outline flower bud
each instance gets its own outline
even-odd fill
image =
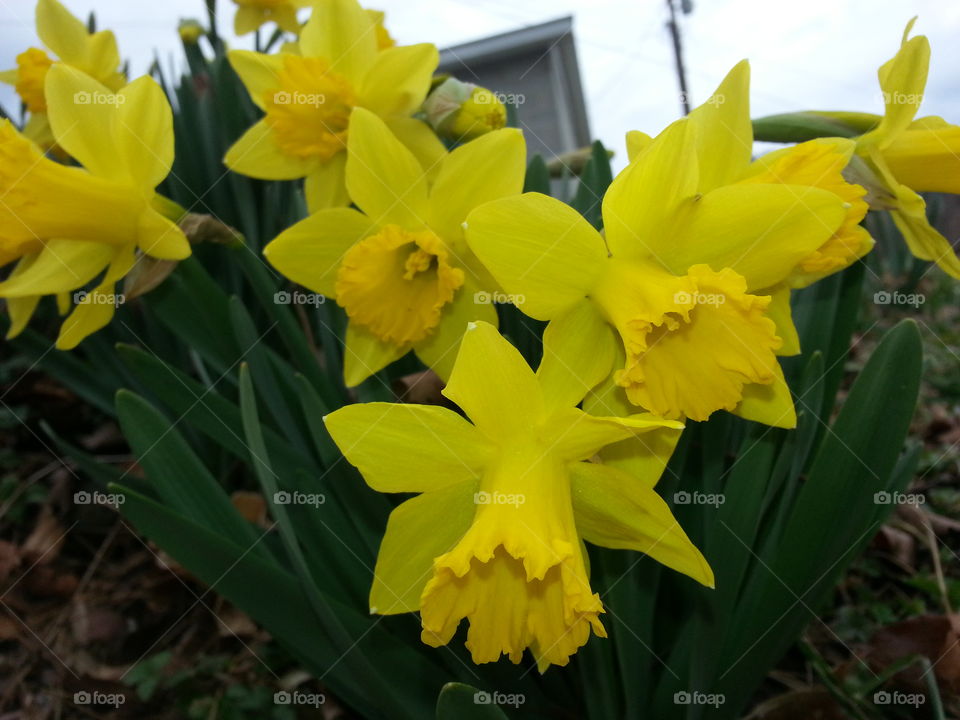
[[[423,104],[429,124],[442,136],[454,140],[471,140],[488,132],[504,127],[506,123],[506,108],[497,95],[485,88],[469,83],[465,83],[451,77],[438,85]]]
[[[179,22],[178,31],[182,41],[187,45],[196,45],[201,37],[206,34],[206,30],[196,19],[184,19]]]

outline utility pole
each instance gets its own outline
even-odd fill
[[[676,0],[666,0],[670,17],[667,27],[671,35],[675,58],[675,62],[679,85],[683,111],[684,115],[690,114],[691,108],[682,50],[682,46],[679,27],[677,21]],[[685,0],[681,0],[683,13],[688,15],[692,6]]]

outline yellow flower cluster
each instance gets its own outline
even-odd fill
[[[960,278],[960,260],[927,221],[918,189],[960,192],[959,129],[938,118],[914,118],[926,79],[929,47],[924,37],[905,38],[897,55],[879,71],[887,109],[859,139],[821,138],[753,159],[747,62],[734,66],[710,100],[654,137],[635,131],[627,134],[629,165],[613,181],[602,200],[602,231],[558,199],[523,191],[526,160],[524,134],[505,125],[506,111],[489,90],[453,83],[424,110],[439,56],[434,44],[397,45],[384,27],[383,16],[350,0],[235,0],[238,35],[272,22],[297,37],[277,54],[232,50],[228,59],[263,115],[225,154],[232,171],[264,180],[302,180],[309,216],[279,234],[263,252],[283,276],[336,300],[347,316],[343,380],[353,387],[411,350],[446,382],[444,395],[464,413],[433,406],[374,403],[344,406],[324,419],[334,441],[376,491],[416,493],[390,514],[369,597],[372,613],[421,612],[423,642],[445,645],[468,619],[467,645],[476,661],[519,660],[529,648],[541,668],[564,663],[594,634],[604,636],[602,599],[591,589],[585,543],[640,551],[709,587],[714,575],[654,489],[687,420],[702,421],[721,409],[770,426],[795,427],[795,408],[778,359],[801,351],[790,313],[790,293],[850,265],[870,251],[874,241],[860,224],[870,205],[889,209],[913,252]],[[142,256],[177,260],[190,254],[189,244],[175,223],[179,211],[155,192],[174,160],[171,109],[160,87],[146,76],[126,85],[112,33],[91,33],[56,0],[38,1],[37,31],[48,50],[29,48],[2,79],[15,85],[32,117],[24,132],[0,122],[0,266],[13,266],[0,288],[17,334],[43,295],[55,295],[66,310],[72,292],[89,287],[63,325],[57,345],[68,349],[110,320],[114,286]],[[503,297],[545,325],[542,361],[535,372],[497,331],[497,309],[490,299]],[[80,167],[43,154],[55,145]],[[310,5],[310,16],[302,26],[297,11]]]

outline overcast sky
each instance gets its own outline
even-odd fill
[[[938,114],[955,123],[960,121],[960,1],[942,0],[693,0],[693,13],[681,19],[691,93],[695,102],[707,98],[728,69],[743,57],[750,58],[753,71],[752,98],[753,116],[804,109],[846,109],[878,112],[882,109],[875,69],[896,51],[905,22],[914,15],[920,16],[914,32],[928,35],[933,51],[929,83],[921,114]],[[618,151],[623,148],[623,132],[635,128],[654,133],[678,116],[679,106],[672,52],[665,26],[667,11],[663,0],[373,0],[370,6],[386,10],[389,29],[401,44],[431,41],[443,47],[571,15],[593,134]],[[156,49],[166,65],[181,60],[176,28],[179,18],[204,16],[203,0],[63,0],[81,18],[96,9],[99,27],[115,30],[123,54],[135,75],[145,72]],[[17,53],[37,42],[33,25],[34,0],[0,0],[0,70],[14,66]],[[235,47],[250,47],[253,40],[231,38],[233,2],[220,0],[221,29]],[[12,111],[16,106],[12,90],[2,85],[0,103]]]

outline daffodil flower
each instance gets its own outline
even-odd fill
[[[738,105],[746,102],[743,71],[731,75],[722,111],[680,120],[649,142],[609,187],[602,204],[604,235],[597,232],[576,211],[559,201],[535,193],[489,202],[468,216],[467,243],[507,293],[524,296],[523,312],[554,325],[555,346],[576,380],[591,388],[608,376],[617,362],[614,379],[632,403],[665,418],[704,420],[720,408],[773,426],[792,427],[796,421],[792,400],[777,359],[783,341],[770,314],[771,297],[762,292],[787,280],[801,263],[834,236],[846,217],[845,201],[834,192],[809,185],[732,181],[749,166],[752,138],[748,115]],[[623,365],[617,361],[618,344],[623,354]],[[731,132],[740,142],[726,140]]]
[[[273,21],[283,31],[296,34],[300,31],[300,24],[297,17],[297,10],[312,5],[312,0],[232,0],[238,7],[234,19],[234,32],[240,36],[256,31],[263,25]]]
[[[710,98],[690,114],[690,119],[697,127],[696,153],[701,175],[698,192],[705,193],[727,185],[746,184],[779,184],[815,187],[832,192],[844,203],[845,215],[842,224],[821,245],[799,260],[785,279],[771,287],[757,289],[755,294],[771,296],[768,315],[774,320],[783,343],[777,352],[780,356],[800,353],[799,339],[791,318],[790,289],[805,287],[822,278],[847,267],[870,251],[875,243],[861,223],[868,210],[865,188],[847,181],[843,174],[855,150],[854,141],[838,138],[818,139],[771,152],[751,163],[751,151],[753,139],[749,107],[749,64],[744,60],[734,67]],[[632,132],[628,137],[628,149],[632,157],[638,155],[647,142]]]
[[[913,255],[923,260],[932,261],[954,278],[960,278],[960,261],[948,240],[930,225],[926,215],[925,202],[918,192],[960,193],[960,128],[935,115],[915,119],[924,94],[930,58],[929,42],[925,36],[909,37],[915,18],[905,28],[901,47],[895,56],[879,69],[879,80],[885,104],[885,113],[874,128],[857,139],[856,153],[870,171],[869,176],[877,181],[872,202],[879,208],[888,210]],[[853,166],[852,173],[859,175]]]
[[[46,75],[52,65],[63,64],[89,75],[114,92],[124,85],[125,79],[119,68],[121,62],[114,34],[108,30],[89,34],[84,23],[73,15],[57,0],[39,0],[36,9],[36,23],[37,33],[42,43],[56,57],[52,57],[43,49],[32,47],[17,56],[17,68],[0,73],[0,81],[13,85],[30,114],[23,133],[44,149],[52,148],[55,144],[47,114],[47,104],[44,91]]]
[[[345,382],[352,387],[412,349],[444,378],[450,373],[462,333],[469,321],[480,320],[496,324],[496,310],[490,301],[498,288],[466,246],[462,225],[469,212],[484,201],[520,194],[525,173],[525,145],[519,129],[501,129],[455,149],[441,160],[435,182],[430,185],[419,162],[374,113],[358,107],[353,113],[346,170],[346,186],[359,209],[332,208],[316,212],[279,235],[263,250],[266,257],[285,277],[336,300],[348,314],[344,368]]]
[[[574,407],[581,397],[577,388],[565,382],[566,374],[546,360],[535,375],[518,352],[487,323],[470,324],[444,395],[463,410],[470,422],[453,411],[436,406],[378,403],[349,405],[325,417],[327,429],[344,454],[376,491],[419,493],[392,511],[378,556],[370,596],[371,612],[384,615],[420,611],[423,642],[435,647],[449,643],[463,618],[469,621],[466,644],[475,663],[496,662],[504,653],[516,664],[529,647],[541,670],[552,664],[564,665],[592,633],[604,637],[602,600],[590,587],[583,540],[603,547],[638,550],[712,588],[714,574],[653,488],[659,476],[633,477],[617,469],[588,461],[601,447],[640,434],[680,425],[642,414],[623,418],[593,417]]]
[[[57,142],[84,167],[65,166],[43,156],[37,146],[21,134],[7,121],[0,122],[0,266],[18,260],[9,277],[0,284],[0,297],[7,298],[14,335],[24,327],[41,295],[58,294],[62,304],[65,294],[82,289],[99,277],[93,289],[76,297],[77,306],[63,324],[56,346],[69,349],[110,320],[117,304],[113,287],[133,267],[138,251],[158,259],[180,260],[190,255],[189,243],[180,228],[160,210],[169,211],[170,203],[156,194],[155,188],[169,173],[174,153],[171,109],[160,87],[149,77],[140,78],[115,94],[94,79],[64,64],[53,65],[45,81],[49,120]]]
[[[310,18],[301,31],[297,53],[287,52],[272,55],[240,50],[229,52],[230,62],[246,86],[254,103],[264,111],[266,116],[255,124],[228,150],[224,163],[235,172],[260,179],[281,180],[304,178],[309,210],[348,205],[349,199],[344,180],[347,142],[354,108],[364,108],[379,115],[418,156],[425,168],[435,164],[443,152],[443,145],[426,124],[411,117],[421,106],[440,58],[435,45],[425,44],[379,49],[377,25],[373,17],[354,0],[328,0],[315,4]]]

